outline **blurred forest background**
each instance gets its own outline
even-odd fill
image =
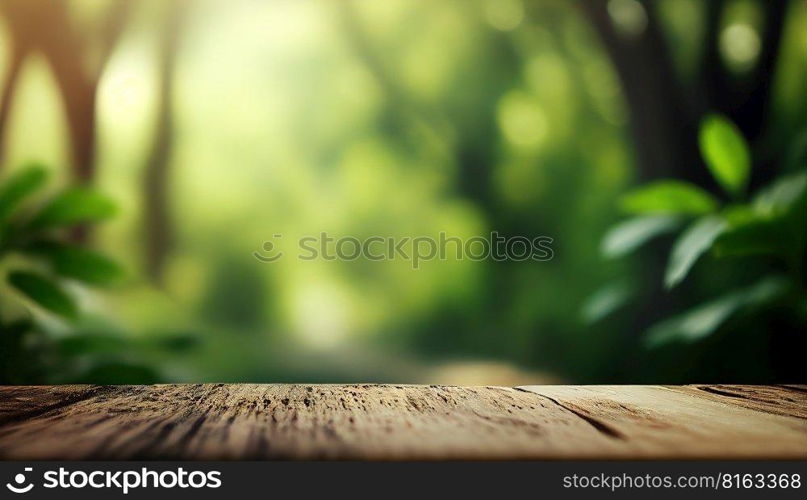
[[[7,383],[206,381],[299,382],[383,381],[467,384],[805,381],[807,188],[807,0],[0,0],[0,382]],[[414,271],[408,261],[297,261],[296,239],[323,231],[338,237],[500,234],[553,237],[554,258],[550,262],[433,261]],[[269,265],[252,257],[276,233],[287,257]]]

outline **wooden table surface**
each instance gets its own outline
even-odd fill
[[[735,385],[645,386],[570,386],[472,387],[382,385],[290,385],[204,384],[194,385],[122,386],[52,386],[0,387],[0,459],[538,459],[639,458],[807,458],[807,386],[739,386]]]

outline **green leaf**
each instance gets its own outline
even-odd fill
[[[638,216],[618,224],[610,229],[604,237],[601,248],[603,255],[609,258],[614,258],[626,255],[638,248],[648,241],[655,237],[673,230],[679,225],[679,219],[671,216]]]
[[[665,277],[665,286],[670,289],[682,281],[702,254],[709,250],[715,240],[725,229],[727,225],[723,218],[716,216],[706,216],[697,221],[682,233],[673,246]]]
[[[652,183],[633,190],[622,197],[621,202],[622,209],[626,212],[634,214],[683,215],[702,215],[715,211],[717,207],[717,202],[710,194],[696,186],[685,182],[673,180],[666,180]]]
[[[68,226],[99,221],[110,217],[115,214],[117,207],[109,198],[89,188],[79,187],[64,191],[43,208],[30,224],[32,228],[39,229],[62,226]]]
[[[744,204],[738,204],[736,205],[730,205],[723,209],[720,214],[727,222],[732,227],[754,222],[764,218],[755,210],[750,205]]]
[[[781,177],[757,195],[751,205],[742,205],[723,213],[731,226],[717,239],[714,245],[715,255],[720,256],[776,255],[791,263],[799,260],[807,239],[807,233],[804,229],[807,216],[807,172]]]
[[[54,270],[60,275],[97,285],[110,285],[120,282],[125,274],[124,269],[113,260],[99,253],[89,250],[78,248],[66,248],[54,256],[53,262]]]
[[[804,196],[807,189],[807,172],[801,172],[799,173],[785,176],[778,179],[769,186],[760,191],[753,201],[753,207],[754,211],[761,215],[768,216],[775,216],[780,215],[788,211],[794,203]]]
[[[768,277],[750,287],[737,290],[693,309],[685,313],[663,321],[653,326],[647,331],[644,341],[650,348],[673,341],[694,342],[707,337],[712,334],[732,316],[743,308],[762,305],[770,302],[783,294],[787,289],[787,280],[779,277]]]
[[[28,196],[43,186],[47,178],[47,171],[42,166],[34,164],[27,167],[14,174],[0,186],[0,221],[6,220],[20,204]]]
[[[609,284],[598,290],[586,300],[581,310],[581,317],[584,323],[588,325],[593,324],[607,317],[626,304],[634,292],[626,282],[618,282]]]
[[[113,260],[98,252],[78,247],[52,242],[40,242],[25,249],[30,253],[42,256],[50,262],[55,272],[63,276],[96,285],[111,285],[121,281],[125,274],[123,268]]]
[[[71,297],[58,285],[49,279],[38,274],[22,271],[16,271],[9,274],[8,280],[10,284],[27,297],[44,308],[67,319],[75,319],[78,315],[77,307]]]
[[[760,219],[748,221],[729,228],[718,237],[714,244],[715,255],[719,257],[757,255],[784,255],[794,248],[791,236],[795,236],[795,231],[788,231],[785,220],[779,218],[773,219]]]
[[[701,153],[706,164],[717,181],[728,192],[734,194],[740,193],[745,187],[749,177],[751,166],[751,158],[748,145],[737,127],[730,121],[721,115],[710,114],[701,123],[699,138]]]

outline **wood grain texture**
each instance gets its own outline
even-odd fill
[[[382,385],[294,385],[204,384],[196,385],[0,387],[0,459],[414,459],[763,458],[807,458],[807,391],[798,386],[528,386],[519,388]]]

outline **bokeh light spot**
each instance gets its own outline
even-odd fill
[[[488,23],[496,29],[503,31],[510,31],[516,29],[522,22],[524,18],[524,7],[521,0],[488,0],[485,5],[485,16]]]
[[[644,32],[648,21],[646,12],[643,6],[636,0],[610,0],[607,7],[610,16],[615,26],[620,33],[626,36],[632,37],[637,36]]]
[[[720,48],[722,56],[730,68],[740,71],[748,69],[753,65],[759,55],[760,47],[760,39],[755,29],[748,24],[742,23],[736,23],[727,27],[721,32],[720,41]]]

